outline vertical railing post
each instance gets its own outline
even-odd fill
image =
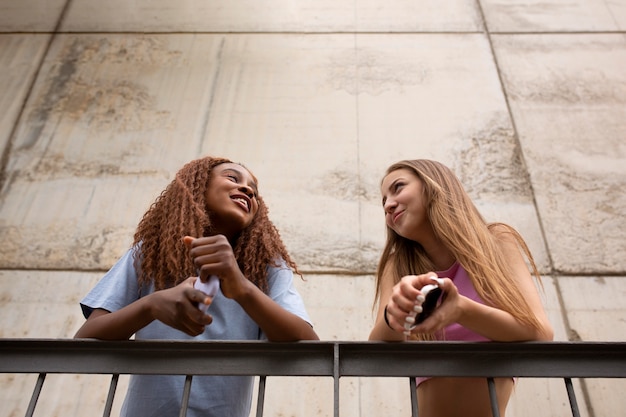
[[[181,403],[181,407],[179,416],[182,417],[186,417],[190,395],[190,392],[193,375],[187,375],[185,380],[182,400]]]
[[[104,411],[103,413],[103,417],[110,417],[112,409],[112,406],[117,387],[117,385],[119,378],[119,374],[113,374],[111,380],[109,391],[108,393]]]
[[[565,383],[571,410],[572,412],[572,416],[575,417],[580,417],[580,415],[575,394],[572,383],[571,378],[564,378]]]
[[[418,417],[418,412],[417,393],[417,389],[416,378],[414,377],[409,377],[410,387],[411,408],[412,412],[412,417]]]
[[[40,373],[37,381],[26,413],[26,417],[32,417],[40,394],[46,377],[46,373]]]
[[[339,354],[339,344],[335,343],[334,345],[333,366],[334,393],[334,417],[339,417],[339,359],[340,361]]]
[[[256,417],[261,417],[263,416],[264,404],[264,399],[266,383],[266,376],[264,375],[260,375],[259,378],[259,383],[257,401],[257,408]]]
[[[494,378],[492,377],[488,377],[487,380],[492,411],[492,413],[493,417],[500,417],[499,408],[497,399],[497,395]]]

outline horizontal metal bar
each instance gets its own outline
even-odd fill
[[[403,343],[340,343],[340,372],[342,376],[388,376],[392,377],[413,376],[501,377],[553,377],[622,378],[626,377],[626,344],[619,342],[548,342],[497,343],[434,342],[408,342]]]
[[[251,341],[234,342],[172,341],[110,341],[59,339],[0,339],[0,373],[157,374],[188,375],[256,375],[279,376],[368,376],[390,377],[423,376],[498,377],[621,378],[626,377],[626,342],[568,342],[482,343],[444,342],[410,342],[406,343],[313,341],[289,343],[278,343]]]
[[[31,373],[36,372],[59,373],[106,374],[118,373],[123,374],[217,375],[332,376],[333,366],[333,343],[324,344],[300,342],[294,343],[274,343],[253,341],[231,342],[177,341],[118,341],[39,339],[1,339],[0,344],[0,373]]]

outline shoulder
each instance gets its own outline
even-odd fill
[[[497,242],[507,244],[513,244],[517,245],[520,241],[522,239],[519,233],[516,229],[509,225],[504,223],[492,223],[488,225],[489,232],[493,235]]]
[[[270,284],[275,280],[280,279],[293,279],[293,271],[282,258],[278,258],[274,261],[266,266],[268,280]]]

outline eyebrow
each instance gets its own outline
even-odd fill
[[[238,178],[242,178],[244,175],[242,171],[235,168],[227,168],[222,171],[223,174],[229,172],[237,174]],[[253,190],[256,195],[258,195],[258,187],[256,183],[257,182],[250,182],[252,183],[248,184]]]
[[[387,188],[387,190],[391,190],[394,185],[399,181],[405,179],[402,177],[398,177],[392,183],[391,182]],[[387,198],[383,196],[382,201],[382,202],[383,207],[385,203]]]

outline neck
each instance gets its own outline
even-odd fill
[[[419,242],[424,249],[427,256],[433,264],[435,269],[438,271],[443,271],[449,269],[454,263],[456,259],[451,251],[437,238],[432,233],[428,239],[423,239]]]

